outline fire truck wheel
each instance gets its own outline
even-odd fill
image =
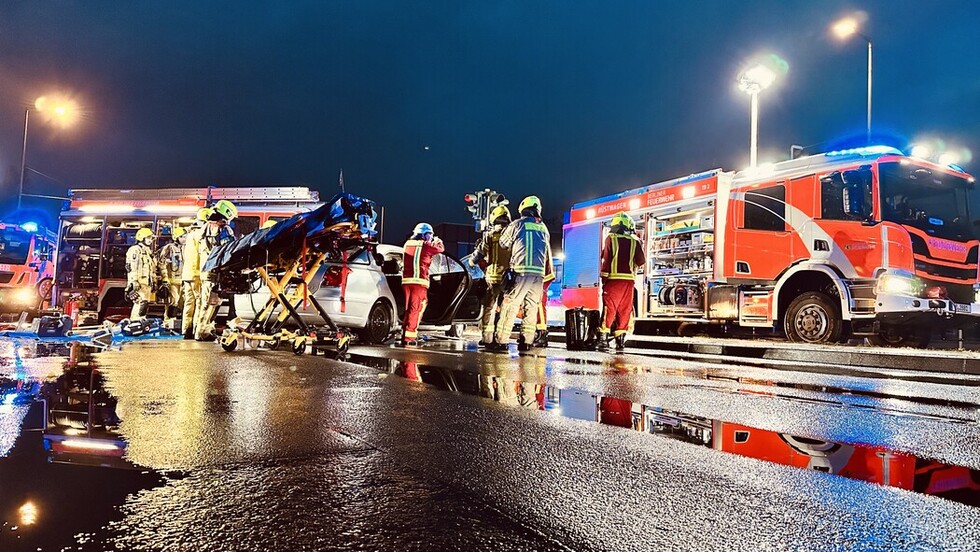
[[[871,345],[882,347],[906,347],[923,348],[927,346],[931,339],[931,330],[920,328],[888,328],[876,335],[867,338]]]
[[[39,299],[39,306],[43,307],[46,302],[50,301],[51,292],[53,286],[53,282],[51,278],[44,278],[37,283],[37,291]]]
[[[784,316],[784,330],[787,337],[790,341],[800,343],[837,343],[841,337],[843,326],[839,305],[826,294],[818,292],[805,292],[791,302]]]

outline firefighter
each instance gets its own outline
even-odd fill
[[[549,343],[548,338],[548,320],[547,315],[548,289],[550,285],[556,278],[553,265],[553,261],[549,258],[546,267],[546,272],[543,281],[543,288],[540,302],[538,308],[536,322],[537,320],[534,342],[534,347],[548,347]]]
[[[646,264],[642,244],[635,234],[635,223],[630,215],[621,211],[612,218],[610,232],[604,240],[600,264],[600,276],[602,284],[602,298],[603,306],[602,321],[599,331],[598,350],[609,350],[609,335],[612,330],[616,343],[616,349],[619,353],[625,349],[627,333],[632,330],[633,322],[634,283],[636,272]]]
[[[514,221],[505,229],[500,238],[500,246],[510,250],[509,270],[513,272],[513,283],[505,293],[496,330],[496,342],[487,346],[487,350],[500,352],[507,351],[512,326],[519,309],[523,308],[521,339],[518,344],[519,351],[529,351],[534,341],[538,305],[543,292],[543,280],[551,258],[550,233],[541,218],[541,202],[537,196],[528,196],[521,201],[518,210],[521,218]]]
[[[157,261],[159,281],[158,299],[164,301],[164,327],[169,330],[174,330],[176,314],[181,304],[182,269],[183,261],[183,249],[186,239],[186,229],[179,227],[174,227],[171,235],[172,241],[163,246],[158,253]]]
[[[182,311],[182,332],[185,340],[194,339],[194,321],[196,310],[200,297],[201,286],[199,256],[198,251],[203,227],[214,212],[212,208],[201,208],[197,214],[197,228],[186,234],[183,249],[183,265],[181,271],[182,288],[184,303]]]
[[[444,252],[444,246],[441,240],[434,236],[434,230],[430,224],[422,222],[417,224],[413,231],[413,235],[405,244],[403,250],[403,263],[402,286],[405,299],[405,311],[403,323],[403,335],[400,345],[405,346],[414,346],[418,345],[417,332],[420,321],[427,304],[427,298],[429,283],[429,268],[434,255]]]
[[[149,228],[140,228],[135,235],[136,244],[127,249],[126,258],[127,283],[126,295],[133,303],[130,320],[133,321],[145,318],[149,303],[153,298],[153,292],[156,275],[156,262],[153,254],[152,245],[155,237],[153,231]]]
[[[512,220],[507,206],[499,205],[492,210],[490,218],[492,226],[485,232],[478,244],[475,252],[470,261],[471,266],[479,266],[484,272],[487,285],[487,291],[483,298],[483,311],[481,324],[482,338],[479,345],[484,346],[493,342],[495,334],[497,307],[501,294],[501,283],[504,272],[509,265],[509,250],[500,246],[500,236]]]
[[[213,297],[217,282],[215,277],[203,270],[206,261],[211,252],[215,247],[233,240],[234,236],[228,226],[229,222],[237,217],[237,209],[231,201],[221,200],[214,205],[212,213],[200,231],[200,237],[197,247],[197,261],[200,274],[200,294],[195,311],[194,330],[194,338],[199,341],[214,341],[216,337],[213,326],[213,319],[219,303],[217,299]]]

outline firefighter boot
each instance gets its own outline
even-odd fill
[[[533,344],[535,347],[544,348],[549,347],[548,334],[548,330],[547,329],[543,330],[538,330]]]
[[[605,352],[609,350],[609,336],[608,332],[599,332],[598,335],[596,351]]]
[[[623,333],[615,337],[615,346],[616,352],[622,352],[625,350],[627,334]]]

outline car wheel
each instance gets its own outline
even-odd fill
[[[392,326],[392,316],[391,309],[381,300],[375,302],[370,311],[368,316],[366,325],[359,333],[361,337],[365,342],[373,344],[380,344],[384,342],[390,334]]]
[[[904,347],[923,348],[927,346],[931,339],[931,331],[927,328],[886,328],[876,335],[867,338],[871,345],[882,347]]]
[[[790,341],[798,343],[835,343],[839,341],[843,327],[839,306],[828,295],[818,292],[808,292],[802,294],[791,302],[784,316],[784,330],[787,337]]]

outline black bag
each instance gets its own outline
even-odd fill
[[[517,273],[513,269],[508,268],[504,272],[502,276],[501,287],[501,291],[505,294],[510,293],[514,289],[516,285]]]
[[[63,337],[70,336],[73,324],[72,319],[68,316],[63,315],[61,316],[43,316],[35,322],[36,326],[36,334],[40,337]]]
[[[571,350],[585,351],[590,350],[596,350],[598,342],[598,331],[600,324],[600,313],[596,310],[586,309],[581,306],[566,310],[565,317],[566,349]]]

